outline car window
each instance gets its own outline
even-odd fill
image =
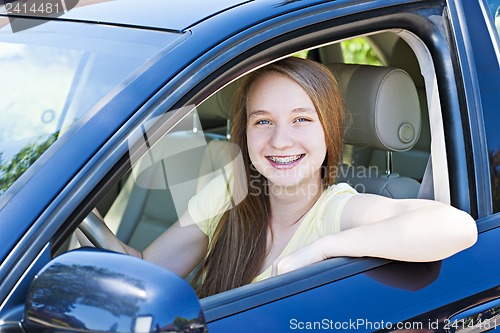
[[[128,144],[129,148],[130,171],[106,194],[97,207],[111,231],[123,242],[138,250],[142,251],[162,233],[175,223],[187,210],[192,197],[214,178],[221,175],[226,179],[229,173],[227,167],[238,158],[239,147],[232,147],[228,141],[231,124],[231,116],[235,95],[240,80],[236,80],[197,105],[189,105],[177,110],[170,111],[159,117],[150,120],[130,136]],[[414,148],[395,157],[392,179],[403,177],[405,184],[412,184],[409,196],[416,197],[430,153],[430,133],[428,129],[423,131],[420,136],[422,140]],[[359,151],[345,146],[344,163],[369,172],[354,175],[357,179],[344,179],[347,174],[339,174],[338,182],[347,181],[360,192],[374,193],[364,186],[386,172],[386,157],[385,152],[374,149]],[[375,66],[380,67],[381,61],[364,38],[347,41],[347,45],[361,45],[361,47],[342,47],[339,43],[326,46],[328,50],[322,49],[320,61],[330,57],[328,53],[342,50],[342,57],[353,59],[367,67]],[[403,41],[404,53],[397,48],[391,58],[398,58],[410,67],[416,64],[409,64],[408,52],[409,46]],[[297,52],[294,56],[307,57],[319,50],[314,49]],[[67,244],[68,248],[79,247],[75,237]],[[422,110],[417,106],[415,112],[427,113],[427,106],[422,104]],[[391,34],[378,37],[393,40],[398,36]],[[428,128],[428,117],[424,117],[422,126]],[[238,204],[238,198],[233,198],[232,204]]]
[[[114,30],[111,34],[105,27],[82,25],[77,28],[72,27],[71,35],[61,34],[60,29],[56,39],[54,31],[58,23],[47,23],[21,32],[13,33],[7,24],[0,29],[0,71],[2,75],[3,88],[0,92],[0,195],[6,191],[40,156],[56,140],[66,132],[100,100],[132,74],[173,39],[174,34],[164,34],[156,39],[140,39],[141,31],[136,31],[130,35],[136,38],[118,36]]]

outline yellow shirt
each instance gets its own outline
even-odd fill
[[[340,218],[344,205],[351,196],[357,193],[351,186],[345,183],[341,183],[335,185],[329,186],[321,195],[313,206],[305,216],[300,225],[278,258],[281,258],[310,243],[326,235],[340,232]],[[231,197],[224,177],[220,176],[210,181],[202,190],[189,201],[188,210],[191,217],[199,227],[209,238],[209,243],[212,241],[215,229],[223,213],[227,210],[232,208]],[[254,279],[253,283],[270,277],[272,272],[272,267],[270,266]]]

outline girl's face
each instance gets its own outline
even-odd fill
[[[248,94],[247,111],[247,142],[250,160],[255,167],[272,185],[283,187],[301,187],[310,184],[317,186],[321,179],[321,167],[327,152],[323,128],[321,124],[316,110],[308,94],[294,81],[282,75],[272,73],[268,73],[259,77],[251,86]]]

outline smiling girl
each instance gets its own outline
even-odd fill
[[[190,201],[188,210],[177,223],[163,234],[140,255],[185,277],[201,261],[201,267],[197,275],[200,298],[300,268],[327,258],[341,256],[356,257],[369,256],[405,261],[437,261],[473,245],[478,237],[474,220],[466,213],[440,202],[417,199],[398,200],[369,194],[359,194],[346,183],[335,184],[334,176],[341,159],[344,129],[343,122],[343,104],[337,81],[327,68],[313,61],[296,58],[287,58],[259,69],[248,75],[242,85],[233,121],[232,141],[241,148],[244,165],[230,176],[232,192],[243,186],[247,194],[239,204],[231,206],[231,196],[222,177],[215,178]]]

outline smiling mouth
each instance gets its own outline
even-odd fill
[[[283,156],[267,156],[267,160],[268,159],[274,163],[282,165],[288,165],[293,163],[297,161],[302,158],[306,154],[297,154],[299,155]]]

